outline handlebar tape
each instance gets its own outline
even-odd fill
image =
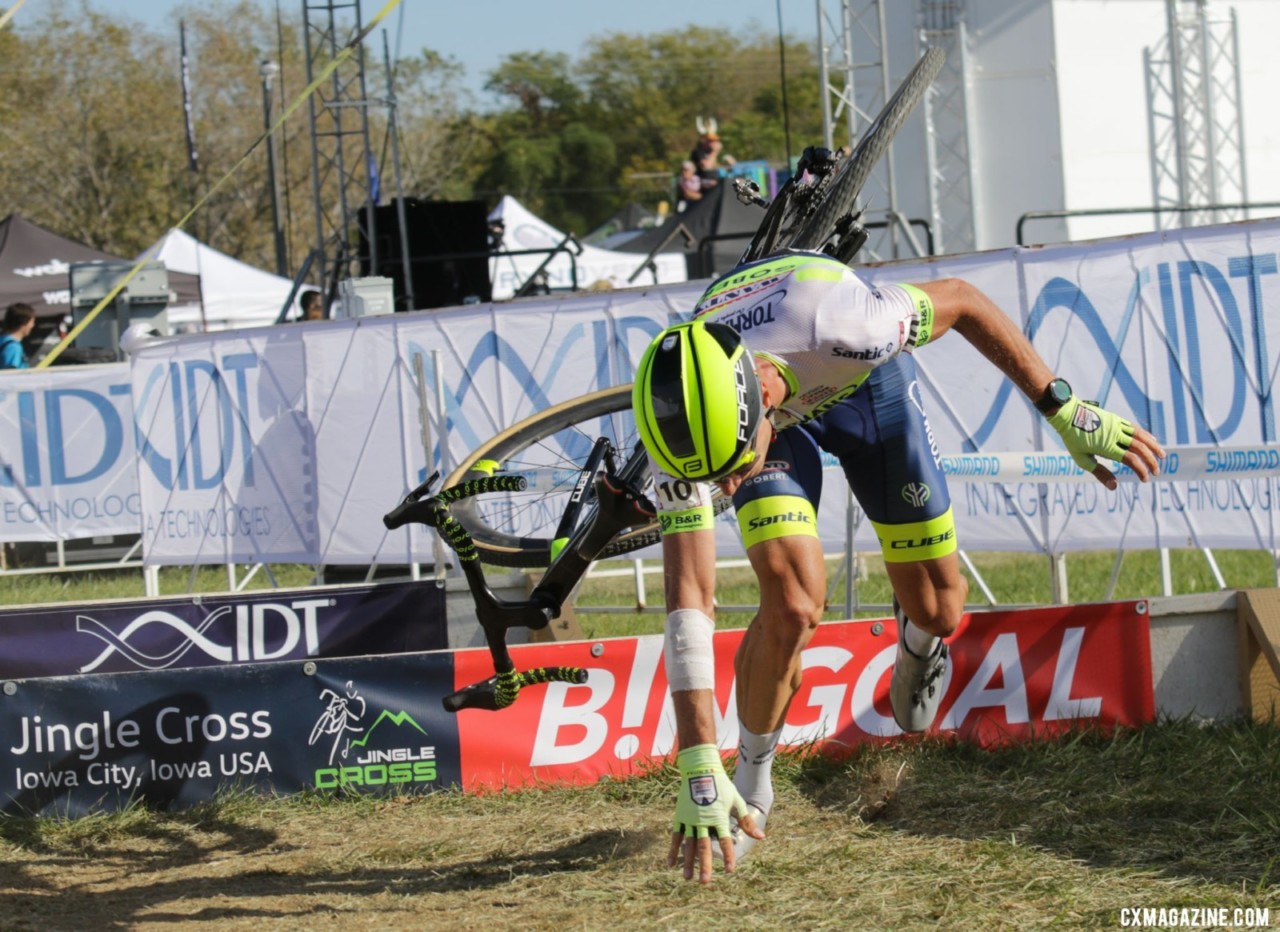
[[[456,485],[441,491],[437,497],[443,505],[447,505],[464,498],[496,491],[524,491],[527,487],[527,481],[524,477],[515,475],[498,475],[466,480]]]

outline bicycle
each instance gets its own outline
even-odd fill
[[[619,385],[558,404],[516,424],[480,446],[446,478],[439,494],[430,494],[439,474],[432,475],[383,519],[389,530],[414,521],[435,528],[459,556],[494,663],[495,676],[445,697],[445,709],[455,712],[465,708],[501,709],[513,703],[524,686],[553,681],[585,683],[586,670],[558,667],[516,671],[507,648],[505,633],[513,627],[544,628],[553,620],[594,561],[619,556],[659,542],[661,533],[654,506],[647,496],[648,462],[631,417],[631,385]],[[738,179],[734,185],[740,198],[766,207],[765,217],[739,262],[750,262],[790,247],[824,252],[848,264],[867,239],[855,201],[870,172],[941,69],[946,54],[934,47],[925,52],[848,156],[813,147],[806,149],[797,169],[772,202],[765,202],[754,183]],[[510,602],[497,597],[486,584],[481,563],[517,568],[546,567],[546,571],[526,601]],[[732,503],[717,491],[713,509],[718,514]]]

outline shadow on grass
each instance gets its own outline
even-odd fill
[[[532,877],[588,872],[647,851],[655,842],[652,833],[620,830],[591,831],[555,847],[503,852],[471,860],[434,862],[424,867],[389,866],[369,868],[353,864],[349,869],[295,872],[270,869],[212,872],[206,876],[165,879],[162,872],[182,865],[209,862],[213,853],[229,857],[259,853],[274,855],[280,851],[272,833],[234,825],[213,825],[206,822],[199,827],[205,840],[211,832],[225,832],[226,842],[213,846],[192,844],[179,829],[150,835],[163,843],[151,852],[130,851],[126,845],[93,845],[90,853],[110,874],[134,876],[129,888],[105,889],[95,881],[34,884],[12,876],[12,865],[0,865],[0,886],[28,890],[35,896],[11,895],[3,898],[6,928],[49,928],[47,918],[75,922],[86,917],[111,915],[113,923],[128,925],[143,918],[148,922],[207,920],[304,918],[314,915],[333,915],[339,907],[314,900],[318,897],[358,897],[382,894],[404,897],[487,889],[509,885],[513,876]],[[27,859],[27,866],[45,868],[84,861],[82,857],[43,845]],[[164,904],[209,899],[227,903],[193,912],[165,911]],[[158,875],[154,880],[138,880],[136,874],[154,872]]]
[[[846,760],[834,761],[807,755],[794,763],[798,786],[821,807],[847,811],[864,822],[919,835],[1008,842],[1010,838],[1093,866],[1153,870],[1166,876],[1237,885],[1260,892],[1280,887],[1280,728],[1240,722],[1203,727],[1189,721],[1167,721],[1140,729],[1124,729],[1110,735],[1084,730],[1056,739],[987,750],[937,736],[859,748]]]

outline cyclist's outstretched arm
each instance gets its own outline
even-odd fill
[[[715,580],[715,533],[709,529],[666,534],[663,539],[664,582],[668,613],[665,635],[664,656],[677,729],[680,781],[667,861],[669,866],[682,865],[684,877],[710,883],[714,863],[712,845],[720,845],[728,871],[735,867],[729,820],[734,789],[724,772],[717,742],[714,711],[713,597]],[[722,831],[714,823],[722,823]]]
[[[931,343],[953,328],[998,368],[1033,402],[1040,400],[1049,384],[1057,376],[1014,322],[982,291],[962,279],[947,279],[914,285],[929,296],[933,305]],[[1154,436],[1146,430],[1094,404],[1072,397],[1067,403],[1045,414],[1078,464],[1110,489],[1117,487],[1114,474],[1094,459],[1095,454],[1127,465],[1143,482],[1159,472],[1159,461],[1166,454]]]

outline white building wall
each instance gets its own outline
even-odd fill
[[[976,120],[977,159],[973,166],[977,181],[976,241],[979,249],[1004,247],[1014,243],[1017,218],[1027,210],[1059,209],[1063,202],[1063,150],[1054,55],[1054,24],[1049,0],[965,0],[974,77],[968,109],[970,121]],[[1061,232],[1062,225],[1046,220],[1044,232]]]
[[[983,250],[1014,245],[1019,217],[1028,211],[1148,206],[1153,201],[1144,48],[1160,46],[1167,33],[1165,0],[963,0],[973,79],[966,108],[974,126],[972,164],[977,246]],[[1280,32],[1280,0],[1233,0],[1211,4],[1211,16],[1224,16],[1234,7],[1238,18],[1248,186],[1252,202],[1280,201],[1280,125],[1273,99],[1280,82],[1280,58],[1274,47]],[[929,217],[923,118],[918,112],[900,134],[894,151],[899,210],[909,217]],[[1058,242],[1150,231],[1154,224],[1150,215],[1027,221],[1023,237],[1029,242]],[[885,0],[891,85],[896,87],[918,56],[918,1]],[[855,33],[855,58],[862,63],[878,60],[879,52],[865,33]],[[887,207],[887,195],[881,186],[868,184],[870,217]],[[879,91],[877,71],[859,72],[858,98],[866,101],[870,83]],[[1280,210],[1261,210],[1253,216],[1275,216]]]
[[[1062,135],[1063,208],[1071,210],[1140,207],[1152,204],[1152,182],[1143,49],[1157,45],[1165,33],[1164,0],[1056,0],[1054,7],[1055,38],[1053,56],[1055,62]],[[1067,224],[1067,239],[1078,240],[1153,229],[1152,216],[1139,215],[1098,218],[1071,218]],[[1026,224],[1026,241],[1043,242],[1046,229],[1040,220]]]
[[[1152,203],[1151,161],[1143,50],[1158,47],[1168,32],[1165,0],[1054,0],[1055,48],[1062,127],[1065,205],[1069,210],[1145,206]],[[1225,17],[1233,7],[1237,15],[1249,194],[1251,202],[1280,201],[1280,152],[1273,95],[1280,76],[1280,62],[1275,54],[1275,37],[1280,34],[1280,4],[1274,0],[1234,0],[1210,4],[1210,18]],[[1069,238],[1076,240],[1152,230],[1151,217],[1141,216],[1070,219]]]

